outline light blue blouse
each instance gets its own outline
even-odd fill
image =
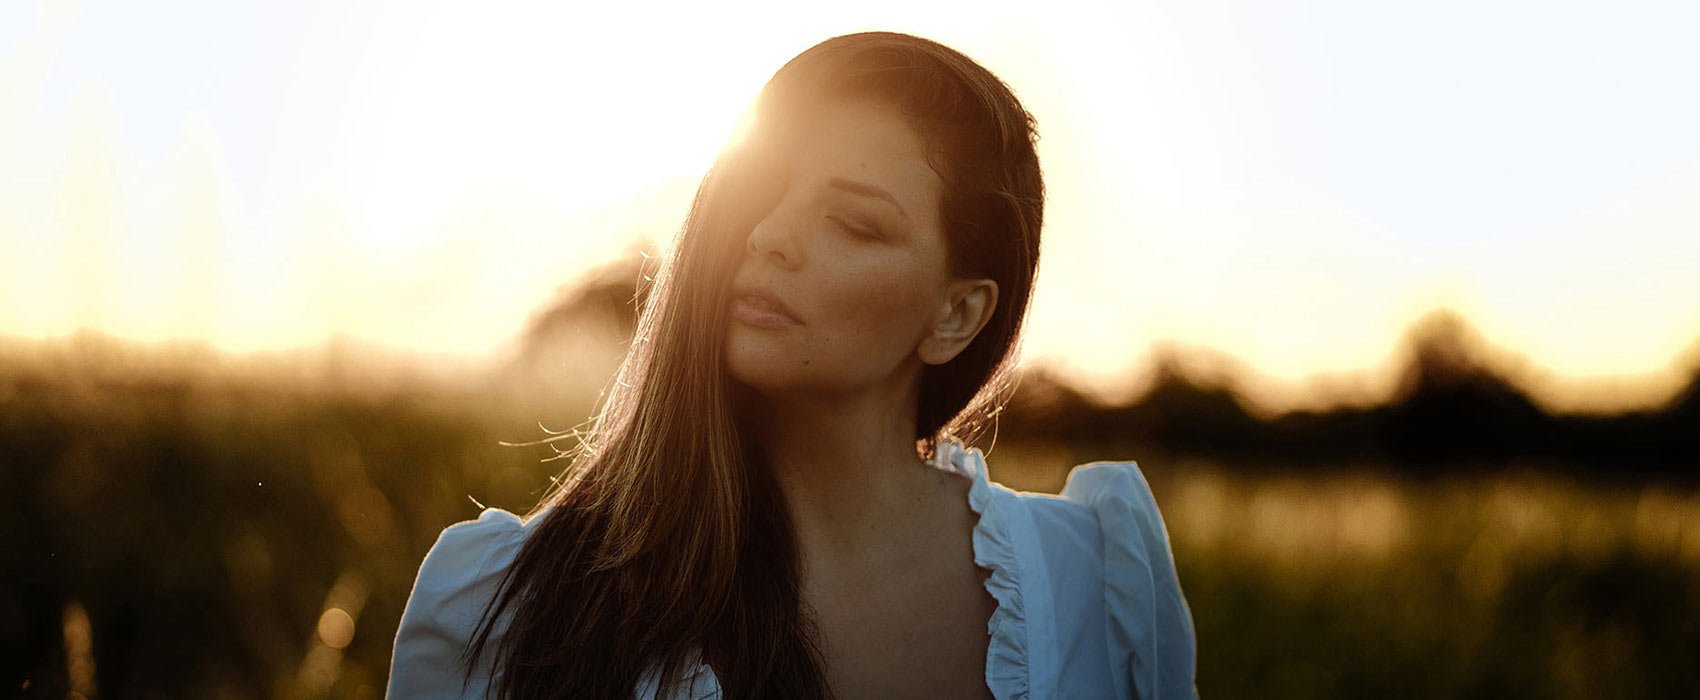
[[[932,466],[970,476],[969,506],[979,516],[971,539],[976,563],[992,572],[984,584],[998,604],[988,623],[987,685],[998,700],[1069,698],[1195,699],[1194,667],[1195,643],[1191,614],[1175,572],[1167,531],[1147,482],[1135,462],[1091,462],[1072,467],[1060,495],[1016,491],[990,480],[982,451],[950,439],[940,442]],[[464,691],[457,658],[467,646],[485,605],[537,518],[525,521],[508,511],[487,507],[477,519],[448,525],[424,559],[397,631],[387,691],[388,698],[441,700],[483,697],[492,671],[487,653]],[[669,700],[720,699],[721,693],[712,669],[698,660],[688,677],[662,691],[655,668],[640,679],[633,698]]]

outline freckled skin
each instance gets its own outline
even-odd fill
[[[916,351],[945,302],[949,277],[946,242],[939,215],[942,181],[926,160],[924,141],[895,110],[879,102],[848,102],[825,114],[801,146],[788,187],[771,211],[753,227],[737,281],[766,284],[794,310],[804,325],[769,330],[731,321],[726,338],[726,359],[731,375],[750,386],[841,393],[880,383],[919,359]],[[885,201],[830,188],[826,181],[835,177],[866,183],[890,192],[902,210]],[[878,239],[865,239],[846,227],[877,234]]]

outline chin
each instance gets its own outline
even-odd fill
[[[729,377],[752,387],[761,387],[772,383],[776,380],[782,355],[766,344],[753,339],[741,338],[735,332],[729,335],[723,356],[725,371]]]
[[[820,385],[822,381],[818,368],[805,365],[792,353],[783,351],[763,343],[746,341],[747,344],[730,343],[724,356],[725,372],[729,378],[763,394],[773,394]]]
[[[729,378],[755,389],[762,390],[780,389],[796,383],[797,378],[786,368],[771,360],[751,355],[735,356],[729,353],[726,364],[726,372]]]

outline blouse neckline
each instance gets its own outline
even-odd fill
[[[1051,596],[1050,578],[1042,562],[1035,559],[1040,547],[1036,526],[1016,492],[992,480],[982,450],[967,446],[951,435],[938,440],[929,466],[970,477],[968,504],[977,517],[971,536],[975,564],[991,571],[983,585],[998,603],[987,624],[989,638],[984,678],[995,700],[1024,700],[1051,697],[1055,689],[1036,686],[1035,679],[1051,679],[1060,660],[1048,654],[1055,646],[1054,612],[1042,604],[1028,606],[1027,601],[1047,601]],[[695,670],[685,679],[686,697],[721,698],[721,689],[711,667],[694,654]],[[640,683],[640,689],[653,690],[657,682],[656,669],[651,669]]]

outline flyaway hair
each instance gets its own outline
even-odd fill
[[[493,693],[502,698],[629,698],[645,669],[659,667],[663,689],[688,673],[694,649],[713,669],[727,698],[828,698],[813,621],[802,611],[798,554],[786,505],[745,420],[751,396],[724,371],[722,352],[730,279],[745,252],[744,241],[782,194],[788,156],[809,133],[812,117],[847,99],[879,99],[901,110],[928,145],[929,160],[945,184],[941,213],[953,272],[994,279],[1001,290],[993,316],[973,342],[951,362],[924,368],[915,436],[919,456],[929,458],[941,434],[974,442],[1000,411],[1038,263],[1044,194],[1033,119],[1003,82],[971,59],[936,42],[899,33],[869,32],[829,38],[786,63],[763,88],[745,134],[726,147],[702,181],[680,232],[664,255],[638,316],[635,335],[587,430],[538,442],[581,437],[565,470],[525,519],[539,519],[487,608],[464,660],[468,674],[482,654],[493,654]]]

